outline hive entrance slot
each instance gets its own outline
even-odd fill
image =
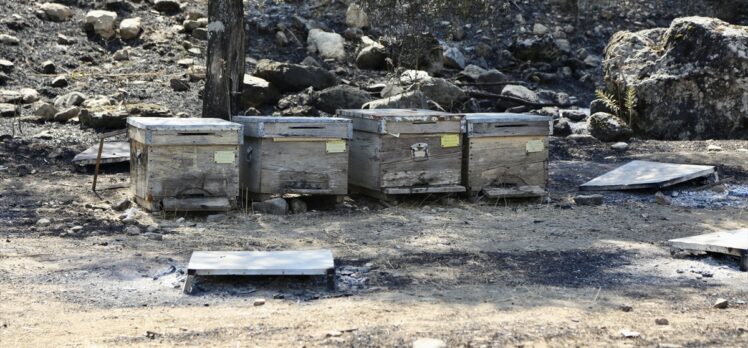
[[[210,136],[214,135],[214,133],[206,132],[180,132],[179,131],[178,136]]]
[[[290,129],[323,129],[326,127],[322,126],[291,126]]]

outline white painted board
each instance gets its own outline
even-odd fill
[[[580,190],[621,190],[632,189],[661,188],[670,186],[697,178],[702,177],[706,177],[714,174],[715,170],[715,166],[677,164],[643,161],[636,160],[631,162],[592,180],[580,186]]]
[[[334,268],[334,260],[331,250],[307,250],[305,251],[197,251],[192,254],[188,267],[188,271],[194,271],[194,275],[325,275],[327,271]]]

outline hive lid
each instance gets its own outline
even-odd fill
[[[423,134],[446,133],[462,133],[462,115],[430,110],[418,109],[365,109],[357,110],[338,110],[338,116],[349,118],[353,121],[353,128],[354,130],[380,134],[390,134],[396,136],[400,134]]]
[[[262,138],[302,137],[325,138],[339,138],[350,139],[352,135],[351,119],[331,117],[301,117],[255,116],[234,116],[231,120],[244,125],[244,136]]]
[[[464,120],[466,133],[469,137],[492,136],[518,136],[547,135],[552,134],[552,117],[547,116],[509,113],[482,113],[478,114],[466,114]]]
[[[137,128],[147,130],[162,130],[185,131],[227,131],[242,130],[242,125],[221,119],[211,118],[172,118],[150,117],[130,117],[126,120],[128,125]]]

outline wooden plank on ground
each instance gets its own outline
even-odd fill
[[[197,251],[192,254],[188,267],[188,273],[196,275],[326,275],[330,269],[334,269],[334,261],[332,251],[328,250],[308,250],[304,251]]]
[[[101,164],[120,163],[129,162],[130,158],[130,146],[129,142],[105,142],[103,147],[101,159]],[[99,146],[98,142],[97,144],[76,155],[72,161],[76,165],[95,165]]]
[[[547,192],[542,188],[538,186],[521,186],[519,187],[506,188],[492,187],[487,187],[483,189],[484,194],[489,198],[495,199],[500,198],[526,198],[541,197],[547,195]]]
[[[742,256],[748,249],[748,229],[741,229],[739,230],[718,232],[677,239],[673,239],[669,241],[671,248],[680,249],[686,251],[712,252],[726,254],[736,256]]]
[[[657,189],[674,185],[701,177],[707,177],[714,174],[716,170],[714,166],[693,165],[664,163],[644,161],[633,161],[629,163],[590,181],[580,186],[580,190],[618,190],[641,189],[651,188]]]

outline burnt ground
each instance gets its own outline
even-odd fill
[[[733,177],[735,185],[746,185],[744,141],[696,142],[633,141],[628,153],[613,153],[606,144],[579,145],[563,138],[552,138],[551,201],[468,202],[458,197],[419,196],[388,207],[366,197],[352,196],[336,208],[286,216],[271,216],[236,210],[217,223],[207,223],[205,215],[135,214],[141,231],[153,227],[163,240],[129,234],[110,204],[128,196],[128,189],[99,190],[99,197],[90,191],[91,171],[78,171],[69,163],[74,153],[93,143],[93,132],[70,125],[23,125],[23,133],[2,141],[0,219],[3,226],[0,247],[0,338],[12,345],[44,346],[52,344],[91,345],[172,345],[195,344],[273,346],[408,346],[416,337],[437,337],[454,346],[618,346],[622,345],[741,346],[747,344],[745,308],[748,274],[739,272],[735,260],[717,256],[670,256],[666,243],[668,239],[723,229],[743,228],[748,220],[743,206],[665,206],[654,203],[653,192],[605,193],[605,205],[590,208],[573,204],[576,186],[632,158],[677,158],[681,161],[705,161],[717,164],[723,177]],[[194,295],[181,294],[185,266],[193,250],[277,250],[331,248],[336,258],[338,291],[328,291],[320,278],[200,278]],[[127,167],[107,167],[99,182],[101,188],[128,182]],[[685,193],[696,190],[702,183],[689,183],[667,190]],[[730,307],[721,311],[710,306],[719,298],[729,299]],[[621,329],[639,332],[638,338],[622,338]],[[711,142],[723,147],[722,153],[705,152]],[[10,120],[4,121],[2,134],[10,134]],[[252,305],[258,297],[268,301],[262,307]],[[657,318],[667,318],[669,325],[654,324]]]

